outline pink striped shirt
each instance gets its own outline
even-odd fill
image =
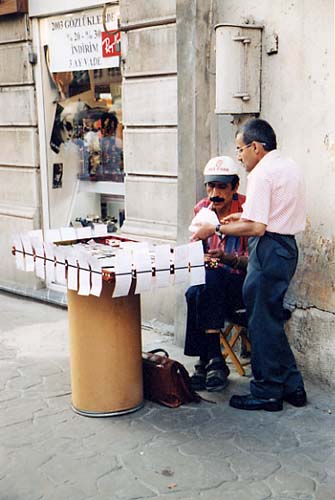
[[[246,198],[241,218],[265,224],[267,231],[283,234],[289,234],[293,235],[305,229],[306,219],[305,187],[301,168],[292,160],[282,158],[277,150],[273,150],[266,154],[248,175],[248,180]]]

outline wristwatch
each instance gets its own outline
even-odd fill
[[[221,239],[223,235],[222,234],[220,230],[221,225],[220,223],[216,225],[215,230],[215,234]]]

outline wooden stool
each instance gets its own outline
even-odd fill
[[[243,362],[241,362],[233,350],[234,346],[240,337],[242,343],[246,346],[248,351],[251,352],[251,344],[247,336],[247,332],[246,327],[247,323],[245,310],[243,309],[235,312],[229,323],[225,328],[220,330],[220,343],[223,350],[222,356],[226,359],[229,355],[237,371],[241,376],[245,376],[245,371],[244,366],[250,364],[250,360]]]

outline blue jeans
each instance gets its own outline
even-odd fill
[[[247,312],[248,320],[248,330],[252,346],[251,365],[254,378],[251,382],[250,387],[251,393],[257,398],[281,398],[303,386],[303,380],[288,342],[284,328],[285,312],[283,305],[284,297],[296,268],[298,256],[298,251],[294,237],[280,235],[279,240],[274,239],[266,233],[263,237],[257,237],[249,238],[249,258],[247,274],[243,287],[243,297]]]

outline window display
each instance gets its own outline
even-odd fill
[[[109,85],[110,76],[107,70],[94,70],[90,78],[88,71],[72,72],[70,79],[68,72],[52,74],[52,78],[59,92],[60,99],[57,104],[54,122],[51,135],[50,146],[53,152],[57,154],[60,152],[60,146],[70,140],[78,147],[79,163],[78,178],[82,180],[95,181],[106,181],[123,182],[124,178],[123,169],[123,155],[122,126],[116,112],[121,116],[119,102],[120,90],[115,83],[119,75],[119,83],[121,87],[121,74],[114,69],[113,91],[117,96],[112,95]],[[91,106],[92,101],[87,94],[91,85],[95,98],[95,105]],[[72,100],[73,96],[76,96],[76,100]]]
[[[101,9],[73,13],[41,20],[41,53],[44,57],[44,95],[47,149],[50,227],[83,225],[93,220],[106,223],[112,232],[118,229],[124,220],[124,190],[123,135],[121,95],[122,87],[120,33],[117,29],[119,22],[118,6],[109,9],[107,17],[108,33],[104,32]]]

